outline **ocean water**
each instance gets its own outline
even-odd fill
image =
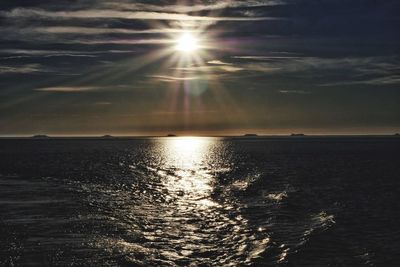
[[[117,139],[50,139],[46,140],[12,139],[0,139],[0,266],[400,266],[400,138],[351,137],[222,138],[171,137],[167,138]]]

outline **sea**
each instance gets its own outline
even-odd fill
[[[294,137],[172,137],[146,138],[0,138],[0,266],[400,266],[400,137],[347,136],[339,137],[298,136]]]

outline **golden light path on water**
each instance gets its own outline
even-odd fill
[[[105,228],[106,232],[98,231],[93,240],[93,247],[105,251],[100,260],[110,259],[110,266],[115,266],[115,262],[122,266],[265,266],[266,260],[270,258],[267,265],[274,266],[286,262],[289,255],[305,244],[315,230],[326,230],[335,223],[333,216],[322,210],[298,217],[296,212],[283,205],[295,190],[291,185],[289,176],[285,175],[278,181],[264,184],[260,183],[265,171],[251,164],[241,144],[228,139],[207,137],[164,137],[136,141],[135,145],[124,151],[125,161],[121,153],[118,165],[125,170],[124,177],[118,177],[115,185],[88,185],[86,189],[89,196],[89,205],[95,207],[96,222],[100,222],[97,227]],[[119,186],[117,180],[127,178],[123,187]],[[276,172],[276,166],[272,166],[271,171]]]
[[[113,194],[109,197],[110,201],[121,205],[113,208],[113,217],[118,226],[127,234],[118,238],[102,238],[96,242],[98,247],[107,248],[113,248],[113,252],[122,255],[124,264],[138,266],[198,266],[202,264],[206,266],[226,266],[251,265],[268,247],[270,240],[265,232],[261,232],[249,225],[249,221],[240,211],[241,204],[233,199],[218,200],[214,195],[218,182],[217,174],[231,171],[230,162],[223,156],[225,147],[224,142],[217,138],[195,137],[168,137],[154,139],[152,144],[153,150],[149,151],[146,163],[146,171],[136,173],[144,178],[143,183],[132,186],[136,193],[130,192],[124,195],[121,191],[118,195]],[[103,202],[106,206],[108,201]]]
[[[194,201],[196,205],[203,205],[210,206],[218,204],[208,199],[212,191],[213,176],[209,174],[204,165],[205,163],[207,153],[211,146],[213,139],[208,138],[182,137],[180,138],[174,138],[166,141],[165,146],[165,153],[166,165],[177,169],[176,176],[170,176],[165,181],[165,186],[169,191],[182,196],[181,202],[190,201]]]
[[[217,181],[215,174],[221,171],[229,171],[229,168],[219,161],[218,156],[223,148],[222,144],[218,138],[185,137],[159,138],[155,143],[155,151],[162,160],[157,162],[162,165],[152,169],[160,180],[151,186],[153,190],[161,194],[166,201],[155,206],[151,204],[142,204],[135,208],[134,214],[143,218],[147,224],[143,233],[145,239],[151,242],[133,246],[124,242],[125,249],[133,248],[135,254],[139,253],[148,257],[154,254],[160,255],[160,259],[151,259],[150,262],[159,263],[158,260],[172,261],[176,263],[207,264],[214,266],[235,266],[239,263],[249,265],[267,249],[270,238],[260,233],[256,233],[249,228],[247,219],[242,216],[235,201],[223,204],[213,199],[212,195]],[[145,264],[143,261],[138,264]]]

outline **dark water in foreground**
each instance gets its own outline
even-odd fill
[[[258,266],[400,266],[400,138],[277,138],[229,139],[207,138],[156,138],[129,140],[0,140],[0,266]]]

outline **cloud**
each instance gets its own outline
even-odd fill
[[[318,57],[296,56],[271,56],[236,56],[232,59],[240,60],[234,64],[250,72],[273,73],[290,73],[299,77],[312,79],[319,86],[331,87],[347,85],[391,85],[400,84],[400,75],[397,74],[400,67],[400,59],[396,56],[380,56],[358,57]],[[280,93],[303,93],[298,91],[293,91],[281,90]],[[325,80],[321,83],[318,83],[319,79]],[[334,80],[331,82],[325,82],[330,79]]]
[[[400,75],[391,75],[389,76],[388,76],[376,78],[361,80],[342,81],[336,82],[326,83],[320,84],[320,86],[329,87],[333,86],[354,85],[391,85],[400,84]]]
[[[52,26],[50,27],[38,27],[30,28],[31,31],[35,31],[40,33],[59,34],[73,34],[88,35],[111,34],[156,34],[177,33],[187,32],[182,29],[165,28],[147,29],[143,30],[139,30],[120,28],[106,28],[94,27],[72,26]]]
[[[0,52],[0,59],[19,59],[41,57],[41,58],[64,57],[80,57],[95,58],[100,56],[104,54],[115,54],[134,53],[134,50],[108,50],[100,51],[82,51],[60,50],[46,50],[24,49],[2,49]],[[44,71],[43,69],[40,71]]]
[[[223,62],[219,60],[212,60],[207,62],[208,64],[221,65],[233,65],[230,63]]]
[[[52,54],[50,55],[43,55],[42,57],[46,58],[51,57],[84,57],[88,58],[89,57],[93,58],[98,57],[94,55],[80,54]],[[0,57],[0,59],[19,59],[26,58],[37,57],[37,54],[35,57],[34,55],[28,56],[29,55],[23,56],[23,55],[21,56],[14,56]]]
[[[155,111],[151,112],[151,114],[164,116],[166,115],[170,115],[183,114],[187,112],[185,111],[164,111],[160,110],[162,111]],[[193,114],[201,114],[212,113],[216,113],[219,111],[217,110],[191,110],[190,113]]]
[[[220,68],[220,69],[225,71],[228,72],[236,72],[244,70],[244,69],[240,67],[228,66],[223,65],[218,67]]]
[[[159,11],[165,11],[183,13],[187,13],[205,11],[210,11],[223,9],[234,8],[249,8],[271,6],[282,4],[284,4],[284,1],[272,0],[265,0],[261,1],[257,0],[249,0],[245,1],[221,1],[209,4],[178,5],[157,5],[138,3],[123,3],[107,2],[102,5],[106,7],[123,10],[136,10]]]
[[[190,76],[180,77],[164,75],[149,75],[146,77],[160,81],[167,82],[185,81],[196,80],[201,79],[201,77],[195,76]]]
[[[397,70],[400,66],[398,57],[383,56],[379,57],[323,57],[301,56],[235,56],[231,58],[235,60],[235,65],[243,68],[249,71],[270,72],[291,72],[295,73],[308,72],[315,74],[322,71],[347,70],[353,74],[357,74],[360,76],[391,74]]]
[[[93,104],[103,106],[112,105],[112,103],[111,102],[103,101],[98,101],[100,102],[96,102]]]
[[[234,67],[232,63],[229,63],[218,60],[212,60],[207,62],[207,63],[213,65],[219,69],[228,72],[237,72],[243,70],[245,70],[241,67],[235,66]]]
[[[173,68],[172,69],[180,71],[188,72],[207,73],[212,73],[231,72],[237,72],[245,69],[235,66],[224,64],[214,64],[212,65],[196,65],[187,67],[183,67]]]
[[[2,59],[20,59],[24,58],[41,57],[45,58],[56,57],[90,57],[94,58],[99,56],[92,52],[86,52],[88,53],[83,52],[73,51],[67,51],[45,50],[32,50],[10,49],[3,49],[5,50],[0,50],[0,55],[2,54],[6,54],[7,56],[0,57]]]
[[[90,86],[61,86],[59,87],[49,87],[33,89],[36,91],[45,92],[85,92],[98,90],[103,88],[102,87]]]
[[[24,55],[35,56],[43,56],[62,55],[66,54],[75,55],[86,54],[95,55],[100,54],[117,53],[132,53],[136,51],[134,50],[108,50],[100,51],[102,50],[96,51],[83,51],[61,50],[46,50],[26,49],[0,49],[0,54]]]
[[[75,44],[89,44],[87,45],[97,44],[159,44],[172,42],[171,38],[145,38],[141,37],[136,39],[129,36],[125,37],[121,36],[122,32],[128,33],[130,31],[131,33],[140,34],[144,33],[151,34],[162,33],[161,29],[137,31],[118,29],[115,32],[111,29],[77,27],[55,27],[38,27],[34,28],[30,27],[0,27],[0,33],[3,41],[9,40],[14,41],[18,41],[34,43],[52,43]],[[112,34],[114,37],[106,36],[102,36],[102,32],[105,34]],[[76,53],[71,53],[70,54],[66,54],[63,56],[75,56]],[[171,28],[171,31],[166,31],[163,33],[170,33],[174,32]]]
[[[12,66],[0,66],[0,74],[23,74],[39,72],[49,72],[49,70],[46,70],[42,65],[38,64],[24,64],[26,65]]]
[[[98,39],[94,40],[80,39],[75,39],[68,42],[66,43],[77,44],[93,44],[91,45],[100,44],[118,44],[131,45],[152,44],[165,44],[174,43],[175,41],[171,39],[164,38],[160,38],[158,39]]]
[[[201,72],[205,73],[232,72],[242,72],[234,77],[244,79],[251,76],[266,77],[273,77],[270,75],[279,75],[288,74],[297,79],[310,79],[313,84],[320,86],[333,86],[362,84],[377,85],[388,85],[400,83],[400,76],[396,74],[400,66],[398,57],[388,56],[352,57],[324,57],[302,56],[298,54],[283,53],[279,56],[277,52],[276,55],[265,55],[233,56],[223,60],[209,60],[206,65],[197,66],[197,65],[177,69],[192,73]],[[308,94],[308,91],[296,90],[280,90],[279,92],[285,94]],[[335,80],[332,82],[325,82],[329,79]],[[338,81],[339,74],[340,76],[342,81]],[[320,80],[325,81],[319,84]]]
[[[392,76],[382,77],[368,80],[364,81],[364,84],[383,85],[396,84],[400,84],[400,75],[394,75]]]
[[[119,11],[107,9],[93,9],[70,11],[49,11],[41,9],[16,8],[10,11],[0,11],[0,16],[7,18],[27,18],[31,19],[44,18],[60,19],[64,18],[72,19],[76,18],[83,19],[124,19],[147,20],[168,20],[187,21],[185,20],[194,21],[251,21],[274,20],[279,19],[272,17],[223,17],[201,16],[193,16],[185,14],[174,13],[139,11],[129,12],[131,11]]]
[[[124,91],[131,88],[131,86],[129,85],[117,85],[111,86],[107,85],[91,86],[80,86],[76,85],[78,86],[62,86],[46,87],[38,88],[34,89],[34,91],[45,92],[72,92],[70,93],[77,92],[85,92],[104,91],[111,91],[109,90],[116,91]]]
[[[266,61],[276,59],[299,59],[303,57],[291,56],[235,56],[232,58],[239,59],[251,60],[258,61]]]
[[[224,61],[215,59],[207,61],[207,65],[194,65],[186,67],[172,68],[191,75],[202,73],[207,76],[213,74],[217,76],[223,76],[236,79],[248,79],[251,77],[275,78],[279,75],[292,75],[288,78],[303,79],[311,80],[309,83],[319,86],[333,86],[362,84],[377,85],[390,85],[400,83],[400,76],[395,74],[400,65],[397,57],[378,56],[376,57],[320,57],[302,56],[289,53],[274,53],[277,55],[243,56],[233,56],[229,58],[225,58]],[[280,90],[279,92],[283,94],[309,94],[309,91],[301,90]],[[342,81],[337,82],[339,74]],[[325,82],[330,79],[334,82]]]
[[[280,90],[277,92],[284,94],[311,94],[311,92],[310,91],[298,90]]]

